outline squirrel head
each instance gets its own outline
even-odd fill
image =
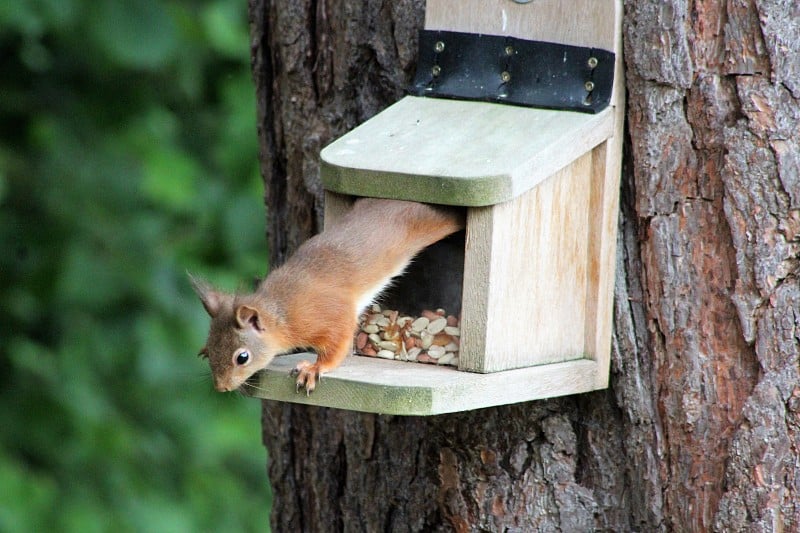
[[[210,329],[207,342],[198,355],[208,359],[216,390],[223,392],[236,390],[246,382],[253,374],[267,366],[280,351],[275,335],[278,330],[275,317],[257,306],[254,297],[239,296],[218,291],[205,281],[189,275],[191,283],[211,319]]]

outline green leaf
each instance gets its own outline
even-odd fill
[[[96,3],[93,11],[91,32],[98,44],[108,55],[110,59],[121,66],[145,69],[154,69],[164,67],[178,54],[178,40],[174,21],[161,2],[153,0],[105,0]]]
[[[21,467],[14,459],[7,457],[4,452],[0,449],[0,492],[3,496],[3,505],[0,505],[0,531],[40,531],[45,530],[46,518],[57,499],[58,495],[57,487],[51,480]]]
[[[147,198],[154,203],[177,212],[190,210],[196,195],[196,186],[202,171],[194,159],[182,151],[174,149],[155,149],[148,154],[144,164],[144,176],[142,180],[142,191]]]
[[[219,1],[210,4],[202,12],[202,19],[205,32],[212,47],[218,52],[229,57],[236,58],[248,57],[249,51],[249,41],[245,15],[239,7],[231,2]]]

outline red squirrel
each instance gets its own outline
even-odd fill
[[[215,387],[219,392],[236,390],[256,372],[267,367],[275,356],[300,348],[311,349],[317,353],[316,362],[302,361],[293,370],[298,391],[302,388],[310,395],[321,375],[338,367],[351,350],[358,317],[422,249],[464,227],[464,214],[459,210],[406,201],[364,198],[355,202],[351,210],[334,224],[301,245],[285,264],[272,271],[251,294],[227,294],[213,288],[203,280],[190,276],[191,282],[211,318],[208,340],[199,354],[209,360]]]

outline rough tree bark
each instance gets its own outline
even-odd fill
[[[620,219],[611,388],[598,393],[430,418],[388,417],[263,402],[263,424],[274,494],[274,531],[592,531],[800,531],[800,518],[800,50],[800,5],[794,0],[631,0],[625,4],[624,32],[628,97],[628,126]],[[321,197],[317,165],[319,148],[399,98],[414,68],[417,29],[422,26],[422,0],[250,0],[253,56],[271,255],[275,265],[320,227]]]

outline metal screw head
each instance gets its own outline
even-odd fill
[[[598,64],[598,59],[595,57],[590,57],[587,62],[588,66],[592,69],[594,69]]]
[[[445,48],[445,43],[442,41],[437,41],[434,46],[434,50],[438,53],[442,52]]]
[[[435,77],[439,76],[441,72],[441,67],[438,65],[434,65],[431,70],[432,75]]]
[[[588,82],[585,82],[584,87],[587,92],[590,92],[594,90],[595,86],[594,82],[590,81],[586,81]]]
[[[504,48],[505,55],[510,56],[514,54],[514,50],[513,46],[509,45]]]
[[[509,72],[505,71],[501,73],[501,80],[505,83],[509,82],[511,78],[511,74]]]

